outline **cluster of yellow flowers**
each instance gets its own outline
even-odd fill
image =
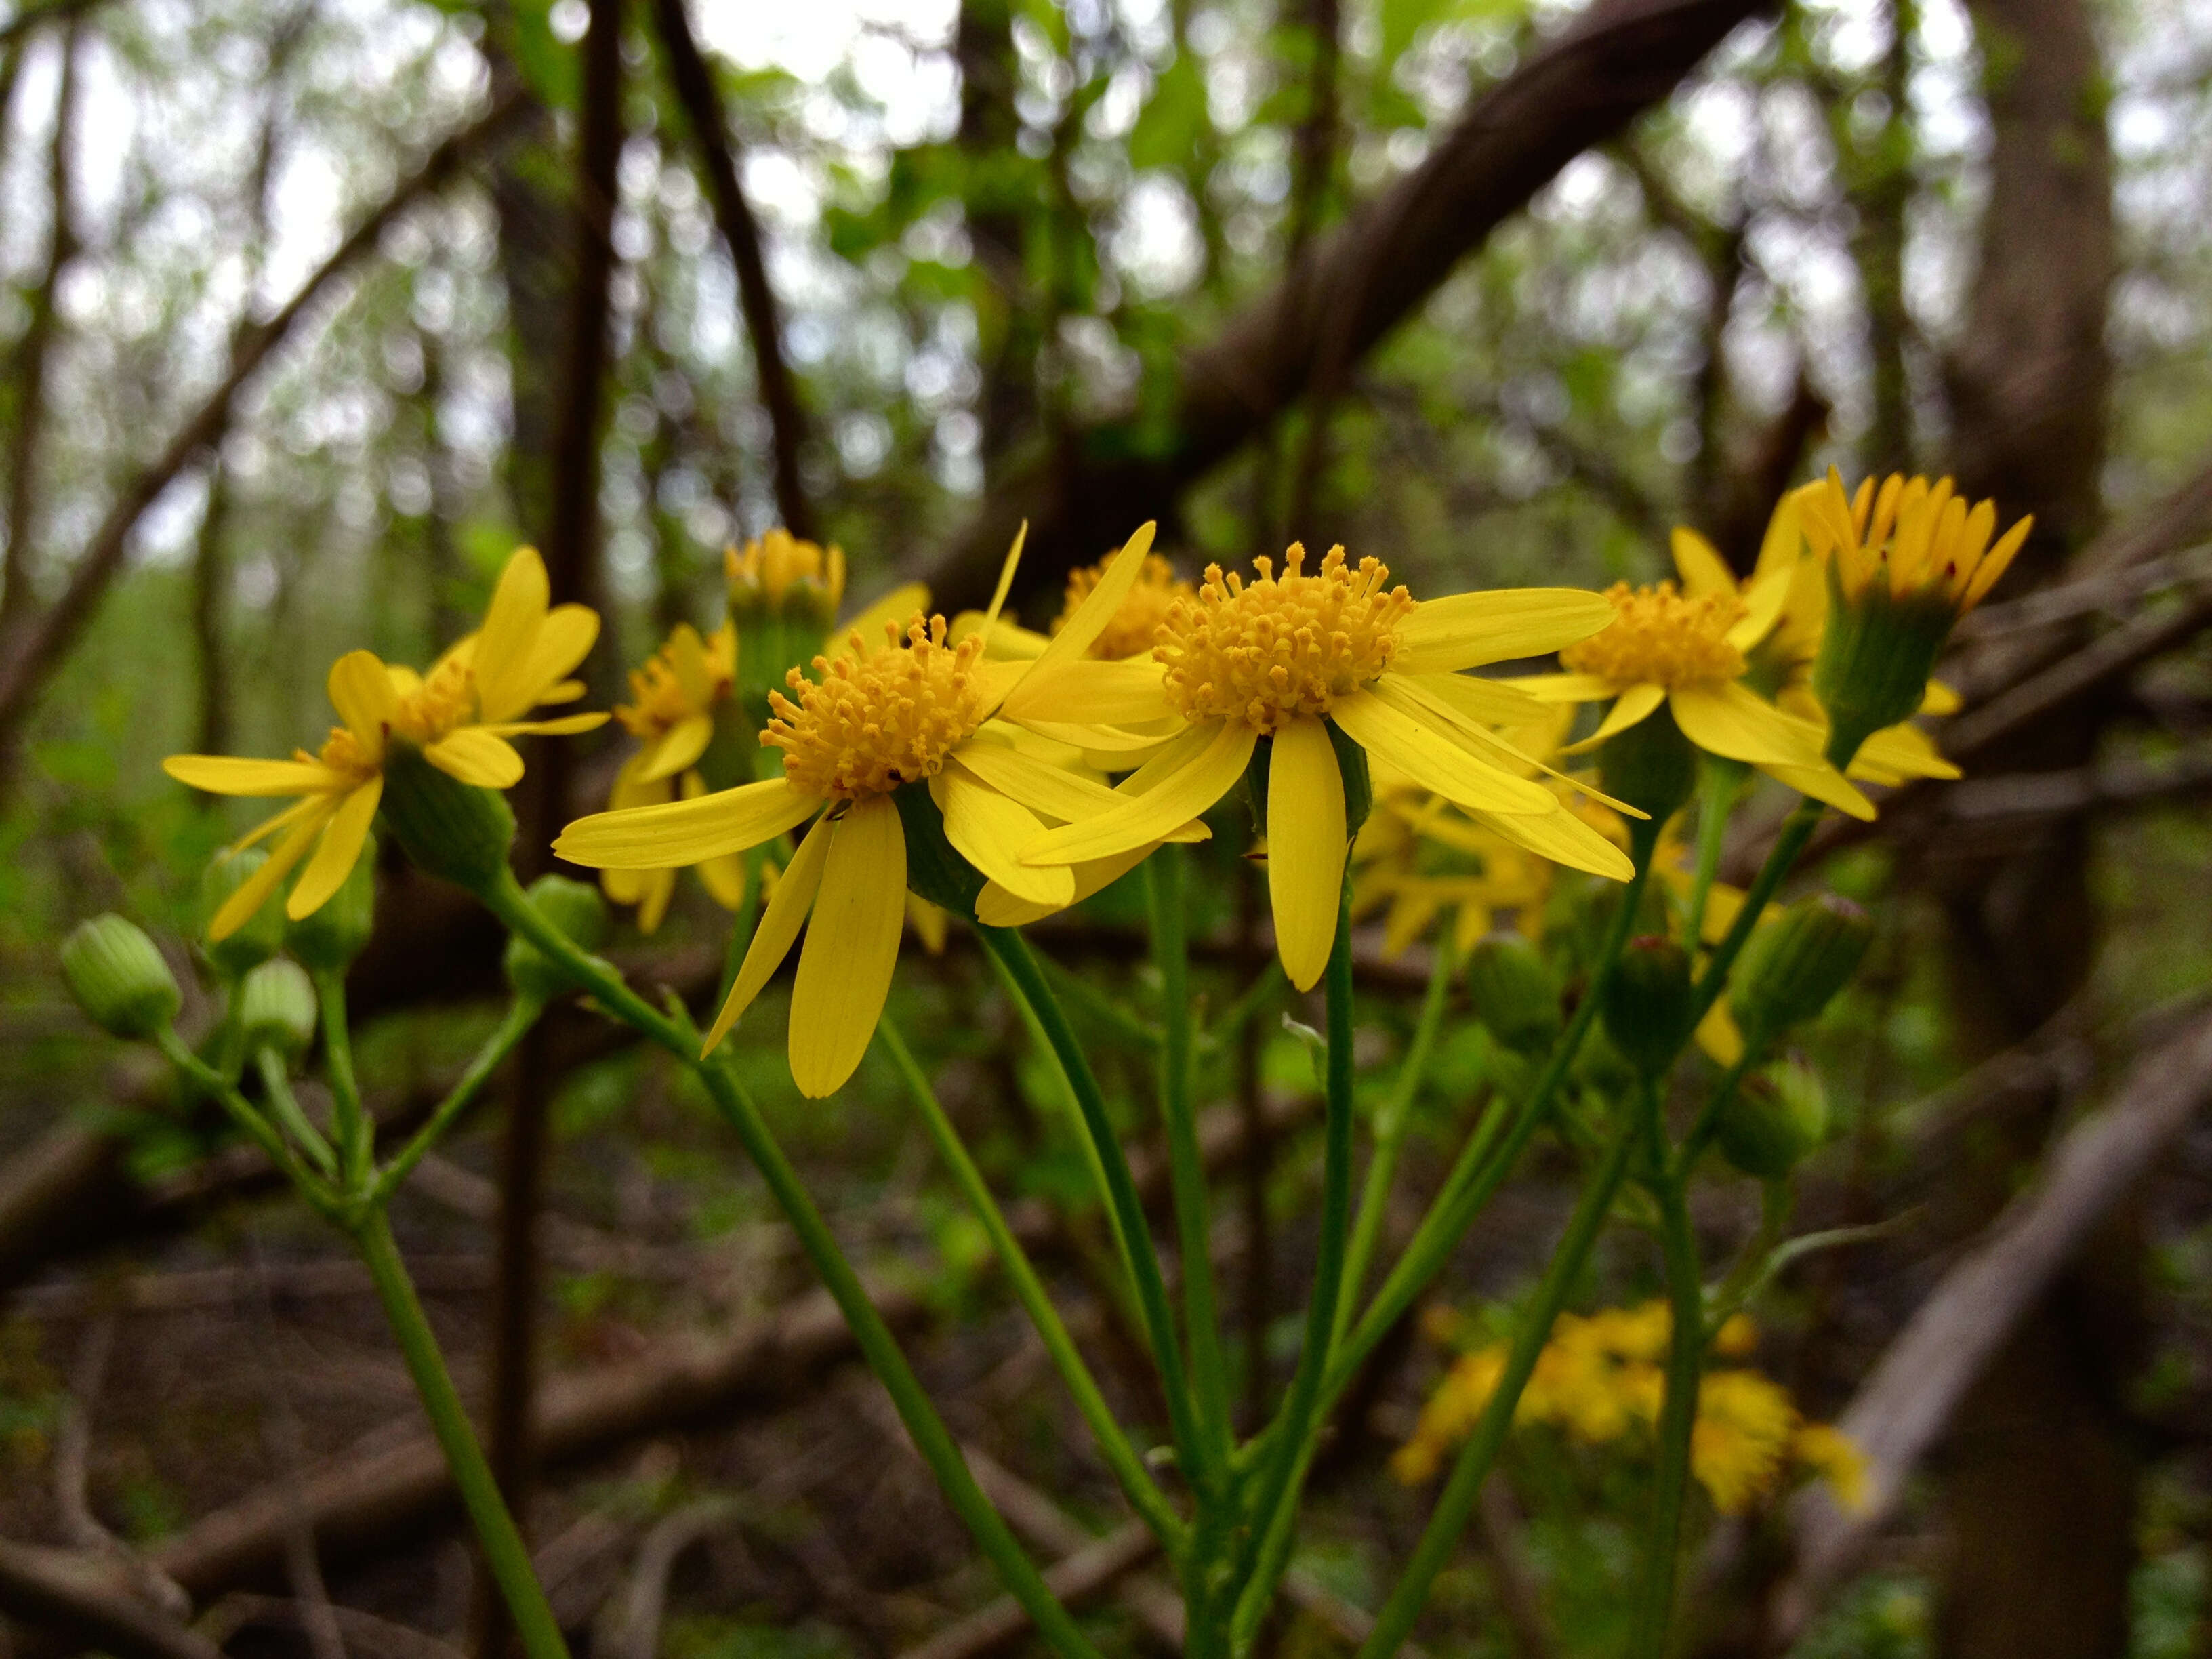
[[[1680,584],[1606,592],[1541,587],[1415,599],[1378,561],[1331,550],[1311,569],[1300,546],[1245,578],[1210,566],[1194,588],[1152,553],[1149,524],[1099,566],[1077,573],[1049,635],[1025,634],[1001,615],[1021,546],[1010,554],[990,609],[945,622],[910,587],[833,628],[846,583],[843,555],[775,532],[728,558],[732,621],[709,639],[685,625],[636,673],[619,719],[641,745],[618,776],[608,811],[569,825],[555,850],[592,868],[650,931],[687,866],[726,907],[742,902],[745,855],[798,834],[710,1037],[718,1042],[805,933],[788,1036],[793,1077],[809,1096],[840,1087],[866,1050],[886,995],[910,888],[948,903],[941,879],[909,868],[920,785],[947,845],[979,879],[951,898],[986,926],[1018,926],[1073,903],[1125,872],[1164,841],[1206,838],[1202,816],[1238,786],[1265,743],[1267,870],[1279,955],[1294,986],[1311,988],[1332,951],[1350,848],[1346,763],[1355,752],[1395,823],[1360,854],[1359,904],[1398,903],[1394,939],[1455,902],[1463,933],[1503,908],[1534,919],[1556,865],[1626,879],[1622,806],[1550,765],[1667,711],[1689,741],[1863,817],[1873,807],[1827,759],[1820,701],[1808,690],[1828,609],[1885,572],[1897,592],[1935,592],[1953,615],[1986,592],[2022,533],[1988,544],[1995,514],[1917,481],[1847,496],[1834,476],[1784,499],[1753,576],[1740,587],[1713,550],[1686,532],[1674,542]],[[171,775],[213,792],[300,798],[247,839],[284,831],[273,857],[216,920],[217,935],[237,927],[312,849],[288,908],[297,917],[327,899],[359,854],[393,748],[412,749],[461,781],[502,789],[521,774],[509,735],[583,730],[604,715],[526,720],[535,706],[571,699],[599,623],[580,606],[549,607],[543,564],[524,549],[505,570],[483,627],[422,678],[356,652],[333,669],[329,690],[343,721],[319,754],[283,762],[173,757]],[[1386,879],[1390,836],[1455,843],[1477,863],[1481,886],[1425,890]],[[1909,726],[1879,734],[1857,775],[1881,781],[1949,770]],[[1556,653],[1566,672],[1496,680],[1468,671]],[[1611,702],[1594,737],[1561,748],[1572,704]],[[756,777],[759,745],[782,751],[781,769]],[[712,779],[704,763],[726,750],[747,757]],[[789,663],[781,691],[746,681]]]
[[[1865,1502],[1867,1478],[1863,1458],[1850,1440],[1831,1425],[1804,1421],[1785,1389],[1754,1369],[1735,1366],[1710,1370],[1703,1378],[1691,1445],[1691,1470],[1723,1515],[1741,1514],[1794,1473],[1823,1478],[1843,1505],[1856,1509]],[[1561,1315],[1514,1413],[1516,1426],[1548,1425],[1584,1446],[1607,1446],[1656,1425],[1665,1390],[1664,1362],[1672,1328],[1668,1304],[1655,1301],[1631,1309],[1613,1308],[1587,1316]],[[1505,1343],[1474,1347],[1457,1359],[1421,1411],[1414,1432],[1393,1455],[1390,1470],[1404,1484],[1425,1484],[1473,1430],[1493,1394],[1506,1362]],[[1748,1318],[1737,1314],[1716,1334],[1711,1349],[1720,1356],[1741,1359],[1756,1346],[1757,1333]]]

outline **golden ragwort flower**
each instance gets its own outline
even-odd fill
[[[1899,601],[1929,596],[1947,604],[1956,618],[1978,605],[2008,568],[2033,527],[2033,517],[2023,517],[1992,544],[1997,517],[1994,501],[1968,505],[1948,477],[1936,482],[1893,474],[1878,485],[1869,477],[1847,495],[1839,472],[1832,468],[1826,477],[1799,492],[1802,527],[1817,557],[1832,562],[1844,598],[1854,600],[1880,588]]]
[[[1211,566],[1196,596],[1171,604],[1152,662],[1091,663],[1040,690],[1030,712],[1039,718],[1142,725],[1178,715],[1188,724],[1118,786],[1114,808],[1042,835],[1022,852],[1024,862],[1042,867],[1126,855],[1212,806],[1238,784],[1261,737],[1271,740],[1267,809],[1269,890],[1279,955],[1291,981],[1303,991],[1318,981],[1333,945],[1348,841],[1345,792],[1329,727],[1515,842],[1572,866],[1626,879],[1632,868],[1620,853],[1565,811],[1553,791],[1522,775],[1533,763],[1491,729],[1528,720],[1534,709],[1521,693],[1460,671],[1555,649],[1605,625],[1611,609],[1599,595],[1562,588],[1472,592],[1418,604],[1372,557],[1351,567],[1339,546],[1307,574],[1303,546],[1291,546],[1280,577],[1265,557],[1251,583]]]
[[[726,623],[706,640],[689,623],[678,624],[660,650],[629,676],[634,702],[616,707],[615,715],[642,746],[622,765],[609,795],[612,809],[664,804],[678,797],[697,799],[708,792],[695,764],[714,738],[716,711],[733,693],[738,647],[734,623]],[[654,870],[607,870],[601,872],[601,888],[612,902],[637,906],[637,928],[648,936],[658,929],[672,899],[678,871],[671,867]],[[743,901],[745,877],[742,858],[728,854],[701,860],[694,868],[712,897],[726,909],[736,909]]]
[[[894,791],[922,781],[942,813],[946,840],[988,880],[976,911],[985,922],[1024,919],[1073,903],[1092,872],[1026,866],[1016,854],[1047,828],[1119,804],[1103,783],[1065,764],[1069,751],[1024,732],[1024,709],[1065,673],[1122,666],[1087,660],[1086,653],[1138,575],[1153,531],[1149,523],[1133,535],[1078,614],[1035,660],[987,661],[980,635],[951,643],[944,617],[915,616],[882,647],[815,660],[812,679],[794,669],[762,741],[784,750],[783,775],[690,800],[601,813],[569,825],[555,845],[561,856],[589,866],[628,870],[684,865],[747,850],[813,821],[779,879],[724,1006],[706,1040],[711,1050],[756,997],[808,924],[793,995],[787,1051],[801,1092],[817,1098],[842,1087],[867,1048],[887,994],[905,912],[908,854]],[[1204,839],[1205,827],[1180,819],[1149,838]],[[988,634],[1012,580],[1018,544],[1006,562],[984,632]]]
[[[287,899],[287,915],[295,920],[313,913],[338,890],[360,854],[380,799],[386,760],[395,744],[419,749],[425,759],[465,784],[503,790],[520,780],[524,761],[507,738],[524,733],[559,734],[590,730],[606,720],[603,712],[532,720],[521,718],[539,705],[574,701],[585,689],[569,676],[588,653],[599,629],[598,615],[580,604],[549,607],[550,586],[543,561],[533,549],[517,550],[503,568],[481,629],[449,649],[426,677],[358,649],[341,658],[330,672],[327,691],[342,720],[315,755],[299,750],[289,761],[179,754],[163,761],[165,772],[187,786],[222,795],[300,798],[250,832],[232,852],[283,832],[266,863],[232,894],[210,923],[210,939],[217,941],[242,926],[313,846],[314,853]]]

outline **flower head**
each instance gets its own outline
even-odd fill
[[[841,549],[799,539],[779,526],[749,542],[741,552],[735,545],[725,550],[724,564],[732,616],[740,619],[799,609],[817,618],[816,627],[827,629],[842,605],[846,584],[846,562]]]
[[[462,784],[505,790],[522,777],[523,759],[507,738],[524,733],[567,733],[592,729],[608,717],[597,712],[534,721],[520,718],[540,705],[573,701],[585,688],[568,677],[589,653],[600,625],[595,612],[578,604],[549,607],[550,585],[539,555],[525,547],[505,566],[480,631],[457,643],[425,677],[362,651],[349,653],[332,667],[326,689],[341,720],[315,755],[301,750],[288,762],[182,754],[163,762],[169,775],[191,787],[222,795],[299,798],[237,843],[241,848],[282,832],[267,862],[233,893],[210,922],[210,938],[219,940],[242,925],[312,848],[314,853],[287,901],[287,915],[295,921],[314,912],[338,890],[360,854],[381,798],[387,763],[397,749],[411,750]]]
[[[1268,742],[1266,805],[1268,881],[1279,955],[1293,984],[1304,990],[1317,982],[1333,945],[1351,824],[1339,741],[1360,765],[1372,756],[1519,845],[1559,862],[1626,878],[1628,861],[1527,775],[1534,764],[1494,731],[1539,712],[1517,692],[1459,671],[1557,648],[1601,628],[1612,612],[1601,596],[1563,588],[1474,593],[1419,604],[1372,558],[1351,566],[1336,548],[1308,574],[1303,548],[1292,547],[1280,574],[1263,558],[1251,582],[1211,568],[1197,594],[1171,605],[1150,664],[1095,665],[1116,671],[1110,714],[1098,710],[1107,684],[1068,679],[1037,697],[1034,713],[1050,719],[1145,722],[1181,717],[1188,725],[1119,785],[1113,807],[1042,836],[1023,851],[1024,862],[1046,867],[1126,855],[1220,800],[1242,780],[1262,738]]]
[[[569,825],[555,846],[564,858],[606,870],[640,870],[694,864],[746,851],[809,825],[780,876],[707,1045],[714,1047],[758,994],[804,932],[787,1039],[793,1074],[803,1093],[819,1097],[842,1087],[867,1048],[887,994],[905,915],[909,864],[904,812],[937,812],[944,840],[982,881],[971,902],[979,919],[1002,925],[1063,907],[1120,869],[1027,866],[1015,854],[1048,827],[1115,804],[1103,784],[1068,762],[1073,751],[1024,730],[1023,697],[1062,672],[1123,670],[1085,656],[1137,574],[1151,540],[1147,525],[1127,544],[1079,611],[1035,660],[987,661],[977,637],[953,643],[943,617],[912,616],[872,649],[856,630],[842,653],[816,657],[811,675],[793,671],[762,742],[783,752],[782,775],[689,800],[605,812]],[[1206,831],[1184,817],[1151,838],[1202,839]],[[1011,555],[1000,594],[1012,581]]]
[[[1089,649],[1091,657],[1110,660],[1144,657],[1153,649],[1161,627],[1176,605],[1195,593],[1193,585],[1178,578],[1164,556],[1148,555],[1129,591]],[[1079,611],[1105,573],[1110,560],[1073,570],[1068,576],[1062,611],[1051,624],[1050,633],[1056,635]]]
[[[1672,580],[1638,588],[1617,582],[1606,593],[1616,610],[1613,623],[1589,638],[1561,649],[1562,665],[1624,685],[1651,683],[1669,690],[1732,681],[1742,676],[1747,665],[1743,652],[1731,635],[1748,617],[1748,608],[1737,593],[1709,592],[1693,597],[1678,592]]]

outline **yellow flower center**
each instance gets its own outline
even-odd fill
[[[984,692],[976,672],[982,649],[980,636],[949,647],[945,618],[915,614],[903,629],[886,623],[889,648],[831,659],[815,658],[816,680],[792,669],[787,681],[798,701],[771,692],[773,715],[761,741],[785,750],[785,777],[798,788],[833,799],[851,799],[890,793],[902,784],[934,775],[951,750],[975,730],[985,718]]]
[[[1189,720],[1240,720],[1262,732],[1271,732],[1287,717],[1322,713],[1388,670],[1397,649],[1395,629],[1414,604],[1405,587],[1386,588],[1388,568],[1370,556],[1348,568],[1341,547],[1333,548],[1312,575],[1301,571],[1305,550],[1293,544],[1279,580],[1268,558],[1255,559],[1258,578],[1249,585],[1211,565],[1196,595],[1170,603],[1152,656],[1165,666],[1164,688],[1170,704]]]
[[[1616,620],[1598,634],[1561,649],[1560,660],[1571,671],[1595,675],[1619,686],[1650,683],[1671,689],[1737,678],[1747,665],[1741,652],[1727,640],[1727,632],[1745,613],[1742,600],[1732,595],[1710,594],[1693,599],[1680,594],[1672,580],[1632,589],[1627,583],[1615,583],[1606,593],[1616,608]]]
[[[386,737],[396,737],[422,748],[477,719],[477,698],[472,670],[465,661],[450,659],[438,665],[420,685],[398,696],[395,713],[386,729]],[[333,727],[317,757],[325,764],[361,780],[381,769],[381,757],[372,758],[349,727]]]
[[[1158,555],[1146,556],[1136,582],[1088,653],[1096,659],[1116,660],[1142,656],[1157,644],[1160,627],[1167,621],[1176,602],[1195,597],[1194,586],[1177,580],[1169,562]],[[1050,632],[1056,636],[1097,586],[1110,560],[1070,573],[1062,613],[1052,623]]]

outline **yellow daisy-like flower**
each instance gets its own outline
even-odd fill
[[[209,926],[210,940],[220,940],[244,924],[296,864],[314,850],[287,902],[287,914],[295,920],[313,913],[339,889],[359,856],[381,796],[385,763],[395,743],[416,748],[431,763],[463,783],[503,790],[521,779],[524,761],[507,738],[522,733],[570,733],[592,729],[608,718],[599,712],[533,721],[521,718],[539,705],[574,701],[585,688],[568,677],[589,653],[600,625],[595,612],[578,604],[549,608],[550,585],[538,552],[524,547],[505,566],[480,630],[452,647],[426,677],[356,650],[338,659],[328,678],[328,695],[342,719],[316,755],[300,750],[288,761],[179,754],[164,760],[165,772],[190,787],[223,795],[300,798],[250,832],[233,851],[282,833],[269,859],[220,908]]]
[[[986,661],[979,636],[952,643],[944,617],[914,616],[880,647],[815,660],[813,679],[794,670],[762,741],[784,750],[783,775],[692,800],[602,813],[568,826],[555,848],[573,862],[605,869],[652,869],[739,853],[812,822],[781,875],[706,1046],[711,1050],[756,997],[806,927],[794,988],[788,1042],[793,1076],[804,1094],[819,1098],[842,1085],[866,1049],[886,997],[906,909],[907,849],[896,791],[924,782],[941,813],[946,841],[988,881],[976,908],[980,920],[999,923],[1070,904],[1097,871],[1027,866],[1015,854],[1047,827],[1119,804],[1102,782],[1060,763],[1057,745],[1042,745],[1019,727],[1024,701],[1062,675],[1121,665],[1088,661],[1085,654],[1139,572],[1153,526],[1134,535],[1081,611],[1034,661]],[[1184,817],[1150,838],[1203,839],[1206,831]],[[1002,574],[993,621],[1012,575],[1018,544]]]
[[[1188,725],[1118,787],[1114,808],[1041,836],[1022,853],[1024,863],[1045,867],[1125,855],[1213,805],[1238,784],[1261,738],[1271,739],[1267,803],[1269,887],[1279,957],[1294,986],[1307,990],[1319,980],[1333,945],[1348,841],[1345,793],[1330,728],[1513,842],[1558,861],[1626,880],[1632,866],[1619,851],[1563,809],[1556,794],[1521,774],[1530,763],[1491,729],[1529,718],[1531,705],[1519,692],[1460,671],[1553,650],[1603,627],[1610,609],[1599,595],[1561,588],[1469,593],[1419,604],[1371,557],[1352,567],[1337,547],[1309,574],[1302,546],[1291,546],[1280,577],[1264,557],[1251,583],[1211,566],[1196,596],[1171,605],[1151,663],[1094,663],[1039,695],[1032,711],[1038,718],[1135,723],[1179,715]]]
[[[1137,579],[1104,629],[1089,649],[1094,658],[1115,660],[1149,656],[1157,642],[1158,631],[1177,604],[1195,597],[1195,585],[1178,578],[1166,558],[1155,555],[1147,557]],[[1061,612],[1050,627],[1056,635],[1077,613],[1105,574],[1107,561],[1070,572]]]
[[[1725,1370],[1711,1372],[1703,1380],[1691,1442],[1691,1470],[1723,1515],[1740,1514],[1778,1484],[1802,1423],[1787,1390],[1759,1373],[1750,1370]]]
[[[664,804],[678,797],[694,799],[708,793],[705,781],[694,765],[713,740],[717,708],[733,693],[738,645],[733,623],[726,623],[710,638],[703,639],[690,623],[678,624],[659,652],[629,676],[634,702],[616,707],[615,715],[642,746],[621,767],[609,796],[611,809]],[[636,925],[648,936],[658,929],[673,897],[677,872],[673,867],[656,870],[609,870],[602,872],[601,886],[611,902],[637,906]],[[710,895],[726,909],[737,909],[744,894],[744,861],[735,854],[703,860],[694,867]]]
[[[847,576],[846,559],[840,548],[800,540],[779,526],[749,542],[742,551],[732,545],[724,551],[725,573],[732,611],[742,614],[757,609],[771,614],[783,611],[794,598],[805,598],[826,623],[842,604]]]
[[[1782,711],[1745,684],[1751,652],[1776,628],[1789,590],[1787,574],[1780,571],[1739,592],[1733,582],[1719,587],[1694,544],[1677,538],[1674,549],[1683,586],[1668,580],[1638,588],[1618,582],[1606,595],[1615,612],[1611,626],[1559,652],[1565,672],[1529,677],[1508,682],[1547,702],[1612,702],[1597,731],[1573,748],[1589,750],[1649,719],[1664,706],[1688,742],[1714,755],[1753,765],[1800,791],[1863,819],[1874,817],[1872,804],[1823,757],[1826,734],[1820,726]]]
[[[1855,600],[1878,591],[1899,602],[1927,596],[1946,604],[1956,619],[1980,602],[2008,567],[2033,528],[2033,517],[2024,517],[1994,542],[1997,508],[1990,500],[1969,506],[1948,477],[1936,482],[1892,474],[1877,487],[1871,478],[1863,480],[1856,494],[1846,494],[1839,471],[1832,469],[1828,476],[1800,493],[1802,526],[1817,558],[1832,562],[1844,598]]]
[[[1747,653],[1751,664],[1747,681],[1768,692],[1781,708],[1825,729],[1829,720],[1811,685],[1828,618],[1827,586],[1821,561],[1810,550],[1802,529],[1802,504],[1809,495],[1832,487],[1825,480],[1784,494],[1771,518],[1747,587],[1781,584],[1784,595],[1778,619],[1771,632]],[[1927,733],[1909,721],[1879,730],[1868,737],[1844,770],[1850,779],[1891,787],[1911,779],[1956,779],[1960,769],[1942,757]],[[1696,532],[1679,526],[1673,533],[1673,550],[1686,593],[1695,598],[1713,594],[1741,598],[1743,590],[1717,550]],[[1942,714],[1955,711],[1959,699],[1948,688],[1931,680],[1922,700],[1920,714]],[[1790,775],[1778,770],[1775,775],[1796,787]]]

